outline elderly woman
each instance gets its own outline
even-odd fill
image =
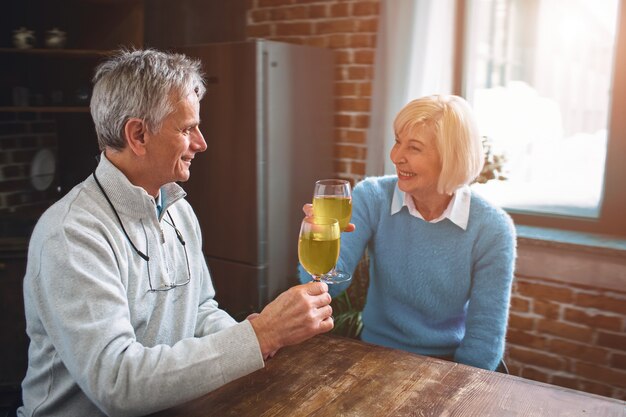
[[[515,236],[513,224],[506,213],[472,192],[468,186],[481,172],[484,156],[480,137],[470,108],[464,99],[456,96],[429,96],[410,102],[398,114],[394,122],[395,140],[390,156],[396,168],[396,175],[368,178],[358,184],[353,191],[353,222],[357,230],[342,235],[340,260],[336,268],[353,272],[367,248],[370,259],[370,281],[363,316],[362,340],[368,342],[431,356],[435,356],[486,369],[494,370],[502,359],[515,255]],[[346,289],[349,284],[332,285],[331,294],[335,295]],[[301,280],[305,282],[311,279],[301,268]]]

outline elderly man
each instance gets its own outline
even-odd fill
[[[328,287],[322,283],[311,283],[291,288],[255,315],[239,324],[217,306],[209,273],[201,249],[201,234],[198,221],[177,182],[188,180],[193,157],[208,147],[199,129],[199,103],[205,91],[199,63],[182,55],[148,50],[120,52],[97,68],[91,110],[102,154],[96,171],[45,212],[37,224],[30,243],[24,289],[28,333],[30,340],[28,372],[22,384],[24,406],[17,411],[19,416],[61,416],[142,415],[190,400],[264,366],[264,359],[282,347],[295,344],[333,328]]]

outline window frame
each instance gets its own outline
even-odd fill
[[[619,236],[626,237],[626,117],[620,116],[619,109],[626,109],[626,0],[620,0],[618,5],[617,30],[612,81],[610,111],[607,127],[608,133],[603,190],[600,205],[599,217],[595,218],[578,217],[525,211],[514,209],[506,209],[516,224]],[[456,0],[453,69],[453,78],[452,82],[453,94],[465,97],[464,73],[466,48],[465,37],[468,15],[467,11],[469,0]]]

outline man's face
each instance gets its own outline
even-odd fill
[[[159,132],[155,134],[147,132],[148,139],[147,146],[149,161],[152,168],[151,173],[152,184],[158,189],[166,183],[179,181],[183,182],[188,180],[190,176],[190,165],[196,153],[206,151],[207,145],[199,128],[199,100],[195,94],[191,94],[174,104],[175,110],[166,117]]]

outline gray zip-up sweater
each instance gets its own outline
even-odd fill
[[[141,188],[132,185],[124,175],[102,155],[95,174],[114,205],[129,236],[138,249],[149,256],[149,261],[142,259],[132,248],[112,210],[92,175],[44,213],[35,228],[29,246],[27,271],[24,281],[24,296],[28,334],[30,339],[28,372],[22,384],[24,405],[18,412],[18,416],[93,416],[104,415],[126,416],[147,414],[192,399],[264,366],[257,338],[249,322],[238,323],[220,309],[214,299],[215,293],[201,249],[200,228],[183,190],[173,182],[161,188],[164,208],[157,219],[154,199]],[[165,210],[171,214],[186,243],[190,272],[190,283],[167,291],[150,292],[149,279],[154,288],[173,282],[182,284],[188,277],[185,254]]]

